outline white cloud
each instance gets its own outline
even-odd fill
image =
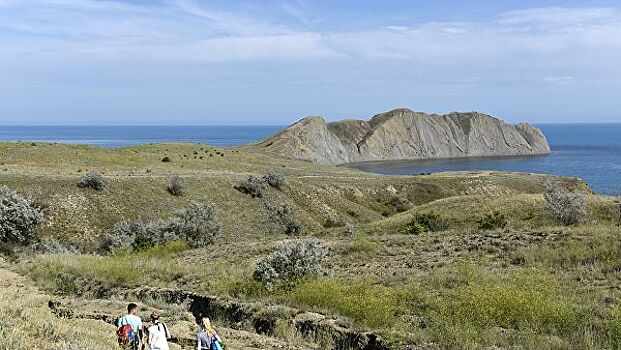
[[[193,60],[197,57],[184,57],[186,47],[201,47],[206,49],[193,51],[209,61],[218,61],[264,59],[285,60],[305,58],[339,58],[348,57],[360,59],[443,60],[459,62],[483,57],[501,59],[511,55],[539,57],[574,51],[578,55],[583,47],[621,50],[621,11],[609,8],[541,8],[508,12],[488,21],[470,22],[431,22],[413,26],[388,26],[370,30],[330,32],[299,30],[238,14],[208,9],[191,0],[171,0],[163,5],[140,6],[114,1],[62,0],[36,0],[27,5],[22,2],[2,0],[15,8],[0,14],[0,27],[20,35],[35,36],[24,45],[39,46],[49,52],[70,55],[72,51],[126,54],[142,51],[142,58],[149,53],[158,56],[162,50],[170,57],[178,52],[176,60]],[[289,6],[289,12],[298,13],[299,8]],[[113,41],[117,44],[103,46]]]
[[[338,99],[339,103],[360,104],[360,109],[377,100],[387,101],[382,106],[403,106],[398,102],[424,99],[441,104],[456,101],[451,109],[484,107],[497,103],[524,108],[526,103],[503,96],[523,95],[525,100],[546,99],[539,105],[546,107],[549,100],[577,103],[577,96],[555,99],[546,94],[596,91],[598,85],[605,86],[596,97],[602,99],[620,88],[621,68],[617,62],[621,54],[621,11],[613,8],[541,8],[507,12],[479,21],[435,21],[406,25],[402,21],[394,25],[327,31],[313,21],[314,15],[301,4],[276,9],[296,20],[278,22],[247,12],[233,12],[208,7],[206,2],[187,0],[168,0],[140,5],[121,1],[59,0],[0,0],[0,92],[14,91],[20,85],[27,101],[34,85],[45,87],[43,94],[62,90],[62,86],[71,85],[71,91],[82,91],[79,87],[115,89],[118,85],[149,90],[183,88],[171,105],[177,106],[179,97],[194,92],[199,105],[202,100],[195,88],[223,90],[216,103],[223,104],[245,86],[247,95],[258,95],[256,103],[270,100],[269,110],[276,100],[270,93],[289,96],[287,100],[278,98],[278,103],[306,102],[306,96],[317,96],[316,106],[323,107],[323,100]],[[339,28],[347,28],[346,23],[339,23]]]

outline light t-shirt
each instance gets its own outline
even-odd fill
[[[142,321],[138,316],[132,315],[127,315],[120,318],[118,324],[119,326],[127,324],[130,324],[132,328],[136,334],[141,328],[142,330]]]
[[[158,323],[153,325],[148,328],[149,336],[149,349],[154,350],[170,350],[168,345],[166,332],[165,325],[161,323]]]

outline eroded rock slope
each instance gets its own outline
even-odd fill
[[[328,123],[321,117],[306,117],[280,132],[252,146],[254,148],[265,150],[289,157],[306,160],[326,165],[337,165],[356,162],[392,160],[494,156],[547,154],[551,151],[544,133],[530,124],[522,123],[511,125],[491,116],[477,112],[434,115],[403,109],[398,109],[377,115],[368,120],[346,120]]]

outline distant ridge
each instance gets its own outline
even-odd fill
[[[396,109],[391,111],[373,116],[369,121],[350,119],[327,123],[322,117],[316,116],[304,118],[271,137],[250,146],[252,148],[264,150],[281,155],[327,165],[337,165],[349,163],[371,161],[493,156],[514,155],[533,155],[550,153],[550,147],[544,134],[537,128],[527,123],[511,125],[491,116],[477,112],[461,113],[456,112],[445,115],[432,115],[407,109]]]

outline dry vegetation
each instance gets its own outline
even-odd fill
[[[75,245],[82,253],[96,252],[100,237],[122,220],[149,221],[168,218],[192,203],[214,203],[221,230],[215,244],[191,250],[186,241],[172,240],[151,248],[105,256],[93,254],[38,254],[24,251],[12,257],[11,268],[36,282],[40,288],[69,300],[97,300],[123,295],[123,291],[142,286],[163,287],[188,290],[252,304],[267,310],[277,305],[324,313],[355,329],[372,330],[388,341],[392,348],[449,349],[478,348],[573,349],[618,348],[621,344],[621,309],[616,305],[621,295],[617,287],[621,279],[621,242],[619,238],[618,207],[611,198],[592,195],[580,181],[529,174],[480,172],[436,174],[411,177],[383,177],[342,168],[323,167],[299,161],[271,157],[238,149],[186,144],[164,144],[109,150],[79,146],[14,143],[0,145],[0,183],[41,204],[47,218],[37,235],[54,237],[62,243]],[[320,268],[327,274],[314,274],[277,288],[269,288],[252,278],[257,263],[269,256],[278,242],[312,238],[329,251]],[[564,226],[546,209],[545,186],[549,181],[585,196],[588,216],[574,225]],[[304,229],[299,235],[288,235],[269,209],[275,203],[289,206]],[[74,186],[85,171],[99,171],[105,175],[106,185],[100,192]],[[279,184],[262,188],[262,195],[254,197],[234,188],[252,176]],[[271,335],[287,342],[303,342],[282,314]],[[158,307],[169,313],[181,329],[192,328],[184,312],[159,303]],[[170,179],[177,176],[183,181],[183,196],[170,196]],[[331,347],[314,338],[312,343],[300,347]]]

